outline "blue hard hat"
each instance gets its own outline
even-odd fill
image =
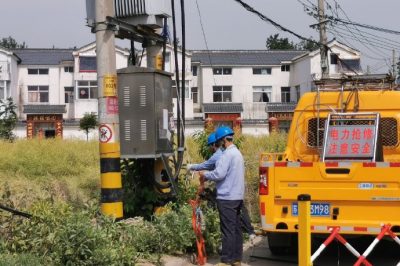
[[[227,136],[231,136],[235,134],[234,133],[232,129],[226,126],[223,126],[219,127],[216,131],[216,141],[218,141],[222,139]]]
[[[208,136],[207,143],[207,145],[211,145],[215,143],[216,141],[216,134],[217,133],[213,132]]]

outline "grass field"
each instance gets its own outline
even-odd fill
[[[132,265],[139,260],[159,260],[162,253],[173,254],[193,251],[195,241],[191,223],[192,210],[186,199],[193,196],[194,188],[181,192],[187,194],[175,203],[166,206],[166,211],[148,221],[138,218],[131,224],[116,223],[99,215],[100,182],[98,141],[54,140],[19,140],[14,143],[0,142],[0,204],[32,213],[34,218],[29,220],[12,216],[0,210],[0,262],[8,264],[27,265]],[[259,183],[258,172],[258,161],[260,152],[278,152],[284,149],[286,136],[282,134],[276,134],[266,137],[245,136],[240,147],[245,159],[246,173],[246,203],[254,223],[259,221],[257,192]],[[206,224],[205,232],[207,249],[210,253],[216,252],[220,236],[217,210],[204,208]],[[203,161],[198,152],[199,144],[192,138],[188,138],[186,144],[185,163],[194,163]]]
[[[14,143],[0,142],[0,195],[3,195],[3,199],[7,198],[13,206],[20,208],[29,208],[30,204],[38,200],[49,199],[55,201],[64,201],[77,206],[81,205],[91,199],[98,199],[100,189],[99,154],[97,141],[59,140],[54,139],[50,140],[19,140]],[[263,152],[274,152],[283,151],[287,135],[281,134],[275,134],[265,137],[244,136],[240,149],[245,159],[247,191],[247,196],[246,200],[248,208],[255,220],[257,217],[257,210],[258,168],[259,155]],[[185,163],[197,163],[203,160],[198,152],[199,147],[193,138],[187,138],[186,144]]]

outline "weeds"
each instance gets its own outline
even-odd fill
[[[195,251],[195,238],[191,224],[192,210],[187,201],[193,198],[196,190],[194,182],[179,182],[180,192],[175,203],[168,204],[162,213],[147,220],[135,218],[132,223],[116,222],[99,214],[99,165],[98,142],[92,142],[57,140],[19,140],[14,143],[0,142],[0,199],[3,204],[32,213],[36,217],[29,220],[0,212],[0,265],[132,265],[140,259],[159,261],[161,254],[177,254]],[[268,137],[258,137],[246,136],[241,138],[240,149],[244,155],[246,167],[246,204],[254,222],[258,220],[258,165],[259,155],[263,152],[279,152],[284,150],[286,135],[274,134]],[[209,254],[216,253],[220,237],[218,212],[204,203],[203,210],[206,220],[206,229],[205,233],[206,247]],[[187,149],[185,161],[198,162],[203,160],[199,148],[199,142],[189,137],[186,144]],[[141,190],[139,186],[125,191],[132,192]],[[140,204],[130,206],[137,209]]]

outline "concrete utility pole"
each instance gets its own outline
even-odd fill
[[[392,74],[395,79],[397,75],[396,66],[396,52],[393,48],[392,55]]]
[[[106,16],[114,16],[113,1],[107,0],[95,0],[95,22],[96,44],[97,66],[98,90],[99,137],[100,157],[101,187],[101,210],[103,214],[114,217],[118,219],[123,218],[122,187],[120,164],[120,148],[119,125],[117,87],[115,39],[113,30],[106,24]]]
[[[325,79],[329,77],[329,70],[328,55],[327,42],[326,29],[326,25],[324,9],[324,0],[318,0],[318,11],[319,21],[320,41],[321,45],[320,50],[321,62],[320,60],[321,65],[321,69],[322,79]]]

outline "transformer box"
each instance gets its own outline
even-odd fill
[[[119,121],[120,127],[121,158],[159,158],[162,154],[170,156],[173,152],[173,146],[171,138],[174,125],[172,106],[172,83],[171,74],[167,72],[155,69],[130,66],[126,68],[118,70]]]

